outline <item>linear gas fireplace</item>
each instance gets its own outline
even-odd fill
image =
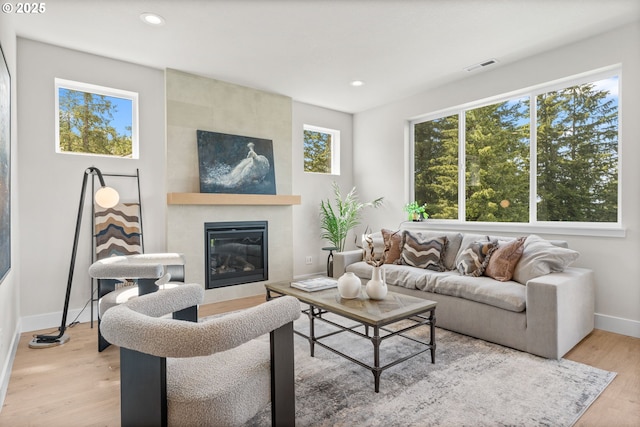
[[[268,280],[268,241],[267,237],[268,221],[239,221],[237,222],[217,222],[205,223],[205,282],[207,289]]]

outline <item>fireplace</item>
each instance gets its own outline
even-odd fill
[[[211,222],[205,223],[205,284],[207,289],[268,280],[268,241],[267,237],[268,221],[239,221],[237,222]]]

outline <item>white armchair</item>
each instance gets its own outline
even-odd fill
[[[121,385],[122,425],[217,426],[237,426],[246,422],[271,401],[273,426],[293,426],[295,422],[294,374],[293,365],[293,321],[300,316],[300,302],[292,297],[282,297],[245,310],[210,319],[200,323],[174,319],[161,316],[202,303],[204,293],[203,286],[195,284],[189,284],[159,292],[144,295],[112,308],[105,313],[100,326],[106,339],[121,348]],[[270,332],[270,341],[255,339]]]

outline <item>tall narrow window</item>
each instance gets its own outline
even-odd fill
[[[466,192],[465,215],[466,221],[499,222],[528,222],[529,212],[529,98],[521,98],[469,110],[465,114],[465,154],[466,158],[465,183]]]
[[[307,172],[328,174],[339,175],[340,172],[339,167],[339,152],[340,132],[337,130],[322,128],[314,126],[304,125],[304,171]]]
[[[615,94],[609,89],[618,87],[618,77],[586,84],[573,86],[557,91],[537,95],[537,220],[542,221],[607,222],[616,222],[618,217],[618,107],[617,90]]]
[[[414,130],[414,187],[415,185],[414,200],[421,204],[426,203],[429,217],[436,219],[458,219],[458,213],[458,116],[454,115],[416,124]]]
[[[56,152],[77,154],[111,156],[138,159],[138,94],[133,92],[59,79],[55,79],[56,119]]]

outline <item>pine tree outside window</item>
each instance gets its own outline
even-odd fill
[[[56,153],[109,156],[136,159],[138,155],[138,93],[60,79],[55,79],[56,133]]]
[[[337,175],[341,174],[339,167],[340,161],[339,154],[340,132],[336,130],[324,128],[308,125],[304,125],[304,172]]]
[[[472,223],[505,223],[539,225],[549,224],[606,226],[619,226],[621,222],[619,204],[619,117],[618,92],[620,81],[617,68],[594,75],[530,89],[497,102],[477,104],[443,112],[436,116],[412,122],[413,150],[413,193],[415,200],[426,203],[430,218]]]

